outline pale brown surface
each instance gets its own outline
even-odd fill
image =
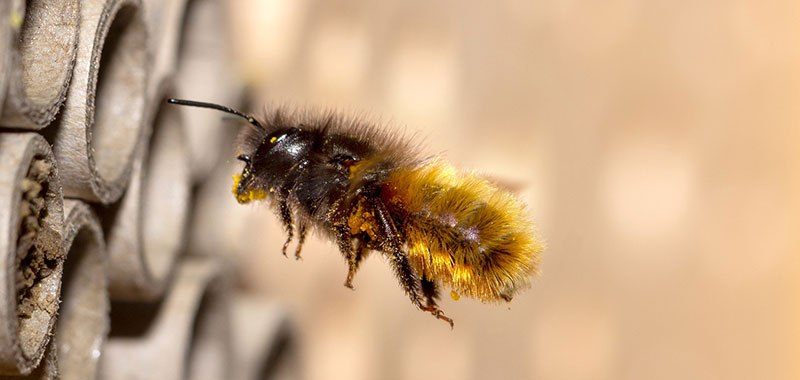
[[[57,165],[46,141],[36,133],[0,133],[0,210],[7,210],[0,218],[0,374],[9,375],[28,374],[34,369],[44,354],[58,313],[64,252],[58,248],[62,240],[63,220],[63,199]],[[48,275],[43,267],[35,267],[31,264],[34,260],[17,262],[19,236],[22,228],[18,225],[22,211],[20,206],[24,197],[22,193],[24,180],[28,175],[32,162],[37,159],[45,160],[51,169],[44,182],[47,188],[39,194],[44,198],[44,211],[36,223],[40,223],[33,255],[56,262]],[[21,303],[16,290],[16,283],[27,269],[36,272]],[[24,308],[28,316],[19,315]],[[43,256],[40,249],[45,251]]]
[[[195,258],[183,259],[177,267],[173,282],[161,301],[150,303],[112,303],[111,312],[112,328],[100,359],[100,379],[222,379],[232,372],[231,362],[230,321],[230,306],[222,266],[219,261],[212,258]]]
[[[72,73],[77,51],[78,34],[80,23],[80,5],[78,0],[31,0],[24,2],[16,0],[8,0],[1,6],[0,37],[5,64],[0,64],[0,76],[7,77],[0,80],[0,86],[4,86],[8,80],[8,88],[3,88],[0,92],[8,91],[8,97],[4,101],[0,95],[0,125],[13,128],[40,129],[48,125],[55,117],[65,99]]]
[[[61,303],[53,341],[57,346],[57,366],[60,379],[67,380],[92,380],[97,378],[99,361],[109,328],[109,302],[107,271],[107,253],[99,219],[88,205],[78,200],[68,199],[64,201],[65,222],[63,247],[67,254],[61,289]]]
[[[229,2],[234,49],[241,75],[259,89],[255,107],[270,101],[333,105],[382,116],[423,135],[430,153],[444,152],[452,163],[524,185],[521,193],[547,242],[540,278],[508,307],[445,299],[441,306],[456,321],[455,330],[410,306],[386,263],[373,254],[355,279],[355,293],[342,286],[347,269],[333,245],[312,236],[300,263],[279,255],[283,237],[276,218],[266,206],[238,206],[230,193],[230,176],[238,164],[218,175],[217,202],[227,226],[215,232],[234,246],[247,285],[287,304],[298,334],[304,375],[310,379],[518,379],[792,379],[800,376],[800,263],[798,259],[800,132],[800,42],[797,1],[675,3],[670,1],[504,1],[496,2],[414,1],[410,2],[241,0]]]
[[[64,107],[55,125],[51,127],[54,154],[59,163],[66,196],[108,204],[118,200],[129,180],[134,152],[142,134],[148,59],[145,45],[147,37],[140,0],[85,0],[80,7],[81,27],[75,64]]]
[[[167,104],[165,94],[170,92],[169,87],[161,89],[151,103],[150,119],[151,129],[147,131],[147,145],[140,146],[133,164],[131,180],[117,210],[109,208],[103,216],[110,225],[107,235],[109,258],[109,285],[112,298],[133,301],[155,300],[162,296],[169,283],[179,256],[183,249],[185,224],[189,213],[190,191],[190,175],[186,141],[183,131],[183,122],[179,109]]]

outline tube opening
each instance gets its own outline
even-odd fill
[[[144,163],[144,174],[142,200],[142,229],[143,249],[147,264],[155,279],[163,279],[172,267],[184,241],[185,224],[191,195],[188,162],[184,138],[182,134],[180,110],[161,102],[153,123],[153,132],[149,144],[150,150]]]
[[[18,235],[16,245],[16,270],[15,287],[17,303],[18,333],[23,351],[26,356],[33,356],[49,331],[48,327],[58,308],[58,297],[57,293],[59,276],[53,275],[59,268],[61,256],[60,247],[56,242],[61,240],[57,232],[52,230],[45,221],[51,211],[48,207],[49,185],[48,178],[51,174],[52,166],[44,157],[37,155],[32,160],[25,177],[20,184]]]
[[[20,61],[25,94],[31,106],[43,112],[58,106],[62,102],[66,92],[66,85],[71,77],[75,54],[77,48],[76,43],[78,35],[79,5],[76,0],[30,0],[26,2],[24,19],[19,43]]]
[[[102,49],[94,99],[95,110],[91,146],[96,171],[104,180],[113,181],[122,175],[132,155],[142,127],[146,80],[146,52],[145,45],[146,31],[139,9],[127,3],[119,9],[109,27]]]

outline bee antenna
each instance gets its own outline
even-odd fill
[[[213,109],[236,115],[245,119],[251,124],[257,127],[263,131],[267,130],[252,116],[247,114],[246,114],[232,108],[212,103],[203,102],[181,99],[170,98],[166,100],[168,103],[173,104],[196,107]]]

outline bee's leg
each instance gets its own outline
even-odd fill
[[[380,233],[384,240],[378,243],[381,245],[381,250],[390,254],[390,261],[395,271],[397,278],[414,305],[423,310],[422,298],[419,293],[419,279],[411,266],[406,253],[402,250],[403,243],[391,217],[380,199],[372,198],[371,203]]]
[[[292,240],[293,236],[293,225],[291,211],[285,198],[279,200],[279,212],[280,216],[283,226],[286,231],[288,235],[287,239],[284,244],[282,248],[282,255],[287,256],[286,251]]]
[[[305,240],[307,229],[307,225],[304,221],[299,224],[298,231],[298,244],[296,248],[295,256],[296,260],[300,260],[301,258],[301,251]]]
[[[356,271],[359,266],[361,261],[367,256],[369,252],[367,248],[367,244],[361,240],[357,240],[356,243],[354,261]]]
[[[438,307],[435,300],[439,298],[439,292],[436,283],[424,276],[420,279],[420,285],[422,292],[426,299],[426,306],[422,310],[429,312],[437,318],[447,322],[452,328],[454,324],[452,319],[444,315],[443,311]]]
[[[348,263],[348,272],[345,283],[346,287],[353,289],[352,282],[356,272],[358,269],[361,261],[367,255],[366,244],[360,239],[356,239],[355,251],[353,253],[352,257],[347,257]]]
[[[426,299],[427,306],[435,306],[436,304],[435,300],[439,298],[439,293],[437,285],[431,280],[424,276],[420,280],[420,287],[423,295]]]
[[[353,247],[353,238],[350,234],[349,229],[346,225],[342,224],[336,226],[333,230],[338,247],[348,264],[348,272],[344,286],[353,289],[351,281],[356,269],[355,260],[355,255]]]

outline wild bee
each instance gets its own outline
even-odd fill
[[[441,286],[451,287],[454,299],[461,294],[484,301],[510,301],[517,292],[528,285],[531,276],[536,272],[542,247],[536,237],[523,203],[511,194],[478,175],[459,171],[438,158],[422,158],[408,140],[397,137],[392,131],[332,112],[290,112],[281,108],[273,110],[262,120],[222,105],[170,98],[169,103],[215,109],[242,117],[250,123],[239,134],[237,159],[245,162],[241,174],[234,176],[233,193],[240,204],[266,198],[271,200],[288,236],[282,248],[284,256],[296,232],[298,241],[295,255],[298,259],[307,234],[312,227],[335,242],[348,265],[345,286],[350,288],[361,261],[373,250],[387,256],[400,284],[415,306],[454,326],[452,321],[436,304]]]

